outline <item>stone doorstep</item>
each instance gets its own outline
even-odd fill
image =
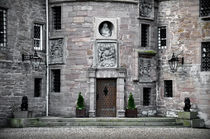
[[[204,120],[200,119],[191,119],[193,120],[185,119],[178,119],[180,118],[176,119],[176,123],[179,124],[184,124],[182,125],[186,127],[199,128],[204,128],[205,127]]]
[[[197,118],[198,113],[196,112],[178,112],[178,118],[181,119],[186,119],[190,120],[193,119],[197,119],[198,117]]]

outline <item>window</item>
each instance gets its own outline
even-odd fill
[[[172,80],[164,80],[164,97],[173,97],[173,93],[172,95],[173,91],[173,87]]]
[[[210,42],[202,42],[201,47],[201,71],[210,71]]]
[[[40,97],[41,95],[41,89],[42,79],[40,78],[35,78],[34,81],[34,97]]]
[[[149,38],[149,25],[145,24],[142,24],[141,27],[141,46],[143,47],[147,47],[148,46]]]
[[[54,92],[60,92],[60,83],[61,85],[60,80],[60,69],[54,69],[52,70],[51,71],[52,75],[51,80],[52,78],[51,82],[52,80],[51,85],[51,91]]]
[[[0,48],[2,48],[6,47],[7,41],[7,21],[6,10],[1,8],[0,9]]]
[[[43,30],[43,26],[39,24],[34,24],[34,50],[42,50],[42,42],[43,44],[42,39],[43,37],[42,36],[43,32],[42,34]]]
[[[143,105],[145,106],[149,106],[150,104],[150,98],[151,88],[143,88]]]
[[[55,6],[57,7],[52,7],[53,19],[53,28],[56,30],[60,30],[61,28],[61,6]]]
[[[158,48],[161,49],[165,49],[166,47],[166,27],[164,26],[160,27],[158,27]]]
[[[201,17],[210,16],[210,0],[200,0],[200,15]]]

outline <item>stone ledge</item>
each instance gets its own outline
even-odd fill
[[[90,2],[88,1],[92,2],[90,1],[97,2],[114,2],[127,3],[138,4],[138,1],[136,0],[50,0],[49,2],[50,4],[54,4],[68,2]]]

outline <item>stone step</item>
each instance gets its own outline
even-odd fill
[[[172,118],[157,118],[153,117],[141,118],[62,118],[56,117],[58,118],[51,118],[48,117],[44,118],[16,118],[10,119],[11,127],[46,127],[65,126],[71,127],[80,126],[84,126],[111,127],[120,126],[118,127],[125,126],[150,126],[178,126],[177,122],[176,124],[176,119]]]

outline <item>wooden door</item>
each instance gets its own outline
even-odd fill
[[[116,79],[97,79],[97,83],[96,100],[96,116],[99,117],[116,117]]]

